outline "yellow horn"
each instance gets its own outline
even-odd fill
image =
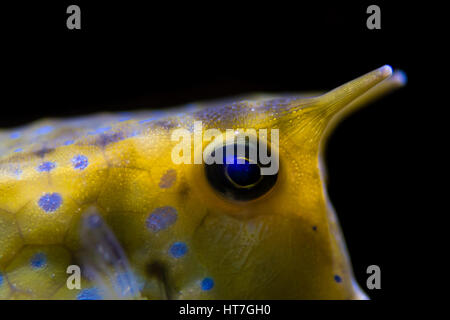
[[[385,65],[356,79],[345,84],[323,95],[318,98],[318,107],[324,109],[325,115],[333,116],[342,110],[351,103],[357,99],[363,96],[371,89],[384,80],[388,78],[392,75],[392,69],[389,65]]]

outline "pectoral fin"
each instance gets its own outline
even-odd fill
[[[92,281],[106,299],[136,299],[140,297],[140,294],[135,277],[131,269],[124,251],[112,231],[93,207],[84,214],[81,228],[82,250],[80,254],[84,273],[88,279]]]

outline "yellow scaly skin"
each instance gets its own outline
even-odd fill
[[[121,115],[104,114],[75,120],[43,120],[22,128],[0,132],[0,299],[79,299],[87,296],[93,298],[117,298],[116,292],[108,289],[92,294],[96,282],[83,277],[81,289],[68,290],[66,267],[80,262],[80,238],[83,212],[90,210],[98,213],[122,246],[141,290],[132,297],[154,299],[360,299],[366,297],[354,280],[350,263],[335,215],[327,197],[319,162],[324,139],[332,127],[343,115],[404,83],[401,75],[384,66],[326,94],[315,97],[270,100],[264,99],[210,107],[197,105],[171,111],[162,116],[154,112],[136,113],[128,120]],[[204,164],[174,164],[170,154],[178,141],[171,141],[171,131],[179,127],[192,129],[193,120],[202,120],[204,129],[279,129],[279,153],[280,167],[276,184],[268,193],[257,199],[249,201],[234,201],[218,194],[205,178]],[[149,215],[168,209],[177,220],[156,232],[148,227]],[[174,242],[184,242],[188,248],[184,256],[176,258],[168,253]],[[213,287],[201,287],[204,278],[213,279]],[[212,142],[203,140],[202,150]]]

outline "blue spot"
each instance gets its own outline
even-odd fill
[[[24,150],[22,148],[18,148],[13,151],[15,152],[20,152]]]
[[[175,222],[177,218],[177,213],[176,209],[170,206],[166,206],[164,207],[160,207],[155,209],[149,216],[146,221],[146,227],[155,232],[162,230],[167,228]]]
[[[20,179],[23,172],[20,168],[21,167],[16,167],[14,170],[14,174],[16,178],[16,179]]]
[[[170,169],[161,177],[159,185],[160,188],[170,188],[173,184],[175,182],[177,173],[176,170],[172,169]]]
[[[21,134],[19,131],[16,131],[12,133],[11,132],[10,137],[12,139],[16,139],[20,138]]]
[[[102,298],[98,289],[94,287],[92,288],[83,289],[77,296],[77,300],[102,300]]]
[[[173,257],[178,258],[182,257],[186,254],[188,250],[187,245],[183,242],[176,242],[170,247],[169,252]]]
[[[56,167],[56,164],[53,162],[44,162],[36,168],[40,172],[48,172],[52,170]]]
[[[161,120],[157,122],[156,121],[155,125],[159,126],[166,130],[169,130],[174,128],[177,127],[178,124],[173,120]]]
[[[103,147],[111,143],[119,141],[123,139],[124,139],[124,134],[121,132],[112,132],[114,133],[102,134],[100,135],[96,142],[99,145]]]
[[[205,291],[211,290],[214,286],[214,282],[213,279],[209,278],[204,278],[201,283],[201,289]]]
[[[45,254],[43,253],[37,253],[32,257],[30,262],[32,267],[35,268],[41,268],[45,266],[47,261],[47,258]]]
[[[53,127],[51,126],[44,126],[40,128],[35,131],[36,134],[38,135],[42,135],[50,133],[52,130],[53,132]]]
[[[106,127],[99,128],[95,131],[98,133],[103,133],[110,130],[111,128],[111,126]]]
[[[0,288],[2,286],[3,282],[3,276],[0,272]]]
[[[317,230],[317,226],[313,226],[312,228],[314,232],[315,231]]]
[[[118,120],[118,122],[122,122],[130,120],[132,117],[132,113],[128,112],[122,112],[118,114],[121,116]]]
[[[109,127],[103,127],[99,128],[94,131],[92,131],[88,132],[89,135],[93,135],[106,132],[110,130],[111,128],[111,126],[107,126]]]
[[[338,283],[342,282],[342,278],[338,275],[334,275],[334,280]]]
[[[68,145],[72,145],[74,142],[74,140],[68,140],[64,142],[63,145],[68,146]]]
[[[139,130],[135,130],[133,131],[127,135],[129,136],[127,137],[132,137],[136,136],[140,133]]]
[[[156,119],[155,117],[152,117],[147,119],[141,120],[140,119],[139,124],[142,124],[150,122]]]
[[[84,169],[88,166],[89,162],[87,157],[83,155],[78,155],[72,158],[72,163],[75,169],[83,170]]]
[[[44,195],[39,199],[38,204],[44,211],[49,212],[53,212],[57,210],[60,206],[62,202],[62,198],[60,194],[56,193],[48,193]]]

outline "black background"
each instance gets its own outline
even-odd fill
[[[255,91],[293,91],[328,90],[385,64],[404,70],[410,79],[406,87],[359,111],[342,122],[330,139],[326,155],[330,196],[340,219],[358,281],[364,288],[367,265],[376,264],[382,268],[382,290],[367,292],[373,300],[384,300],[399,297],[404,290],[403,272],[410,260],[407,244],[404,204],[409,199],[402,193],[408,183],[405,161],[405,129],[415,105],[411,96],[417,72],[414,67],[411,16],[407,6],[376,2],[381,8],[382,30],[366,29],[366,8],[373,2],[362,2],[358,4],[316,4],[261,2],[187,3],[167,2],[163,4],[101,1],[73,1],[20,3],[2,7],[2,90],[3,100],[0,127],[18,126],[43,117],[70,116],[107,110],[112,111],[134,109],[162,108],[176,104]],[[82,15],[82,30],[66,30],[66,11],[69,4],[80,4]]]

